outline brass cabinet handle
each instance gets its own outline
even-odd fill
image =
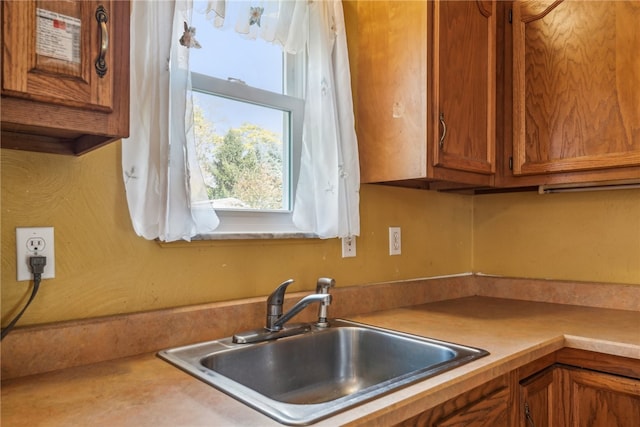
[[[443,131],[440,138],[439,143],[440,148],[443,148],[444,144],[445,136],[446,138],[447,129],[446,124],[444,118],[444,113],[441,112],[439,118],[441,124],[443,128]]]
[[[108,31],[107,27],[108,15],[104,7],[101,4],[96,10],[95,16],[98,23],[100,27],[100,33],[101,37],[100,42],[100,52],[98,57],[95,63],[96,72],[100,78],[105,77],[107,70],[107,65],[105,59],[109,43],[109,38]]]
[[[530,409],[528,404],[526,401],[524,405],[525,412],[525,416],[526,420],[531,427],[535,427],[535,424],[531,415]]]

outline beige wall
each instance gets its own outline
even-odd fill
[[[640,285],[640,190],[628,190],[538,195],[534,192],[474,196],[474,230],[473,271],[482,273],[531,278],[548,278],[560,280],[595,281]]]
[[[339,240],[216,241],[162,245],[137,237],[130,226],[121,176],[119,142],[79,158],[5,150],[1,150],[1,188],[2,278],[1,294],[2,322],[5,326],[30,295],[29,284],[15,281],[15,226],[55,226],[56,278],[44,281],[39,295],[19,324],[24,325],[266,295],[283,279],[296,278],[292,291],[312,290],[318,276],[332,276],[342,286],[471,272],[511,276],[640,284],[640,190],[544,195],[521,193],[469,196],[369,185],[361,187],[362,234],[357,241],[357,258],[341,259]],[[388,256],[388,226],[402,226],[403,255]]]
[[[15,228],[21,226],[55,226],[56,278],[43,281],[37,298],[21,320],[21,325],[90,317],[265,295],[284,279],[294,278],[297,282],[289,288],[295,291],[315,289],[315,279],[320,276],[334,277],[340,287],[471,271],[472,197],[380,186],[363,186],[361,193],[362,234],[357,243],[357,258],[342,259],[339,240],[217,241],[163,245],[137,237],[130,225],[121,175],[119,142],[78,158],[7,150],[1,150],[1,186],[2,280],[1,293],[2,323],[4,327],[24,303],[30,292],[29,282],[15,282]],[[388,256],[388,226],[402,226],[403,255]]]

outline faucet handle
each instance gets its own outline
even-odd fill
[[[316,293],[321,294],[325,294],[329,293],[329,288],[334,287],[335,287],[335,280],[331,278],[319,278],[317,282]]]
[[[287,287],[295,281],[293,279],[289,279],[280,284],[267,299],[267,303],[266,326],[268,329],[273,327],[274,324],[277,319],[282,316],[283,312],[283,305],[285,292]]]
[[[267,300],[267,305],[278,305],[282,306],[284,299],[285,292],[287,287],[295,281],[292,279],[288,279],[279,285],[272,293]]]

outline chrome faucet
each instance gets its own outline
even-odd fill
[[[272,294],[267,298],[267,315],[265,328],[270,331],[280,331],[286,322],[287,322],[310,304],[318,301],[320,304],[317,326],[324,327],[328,326],[327,319],[327,307],[330,305],[332,298],[328,290],[331,287],[335,286],[335,280],[327,278],[320,278],[318,281],[315,294],[308,295],[301,300],[285,314],[283,314],[283,305],[286,288],[295,281],[290,279],[280,284]]]
[[[248,343],[264,341],[299,334],[309,331],[311,328],[309,324],[300,324],[285,328],[285,324],[309,305],[316,302],[320,304],[318,315],[318,319],[314,326],[324,328],[329,326],[327,319],[327,310],[332,301],[332,297],[328,289],[335,286],[335,280],[328,278],[319,278],[317,284],[316,293],[306,296],[296,303],[287,313],[283,314],[283,306],[285,293],[288,286],[294,282],[292,278],[280,284],[267,299],[266,327],[260,330],[249,331],[233,335],[233,342],[238,343]]]
[[[321,303],[321,307],[325,307],[329,305],[331,301],[331,294],[312,294],[307,296],[306,296],[297,303],[288,312],[277,319],[271,324],[267,325],[266,329],[270,331],[278,331],[282,329],[285,324],[311,303],[317,302]]]

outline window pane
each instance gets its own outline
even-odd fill
[[[247,2],[227,1],[225,29],[216,29],[202,14],[207,2],[195,1],[191,25],[197,28],[196,37],[202,48],[189,50],[192,75],[196,145],[198,158],[208,189],[209,196],[218,212],[221,221],[217,233],[263,233],[267,232],[296,233],[301,231],[291,223],[292,208],[296,187],[292,177],[299,174],[304,104],[305,55],[285,55],[279,45],[268,43],[261,39],[249,39],[235,31],[235,24],[243,18],[236,9],[242,5],[248,11],[251,4]]]
[[[289,131],[289,113],[280,110],[203,93],[194,92],[194,114],[196,147],[200,165],[204,175],[209,195],[216,208],[264,210],[290,210],[289,189],[289,164],[288,151]]]
[[[250,86],[283,94],[283,53],[280,46],[258,39],[254,40],[246,38],[234,31],[234,23],[239,14],[239,8],[242,2],[226,1],[226,18],[228,22],[223,29],[215,29],[202,13],[193,13],[193,25],[197,28],[196,38],[203,48],[190,50],[190,67],[192,71],[226,80],[230,78],[241,80]],[[195,2],[195,11],[204,10],[207,2]]]

